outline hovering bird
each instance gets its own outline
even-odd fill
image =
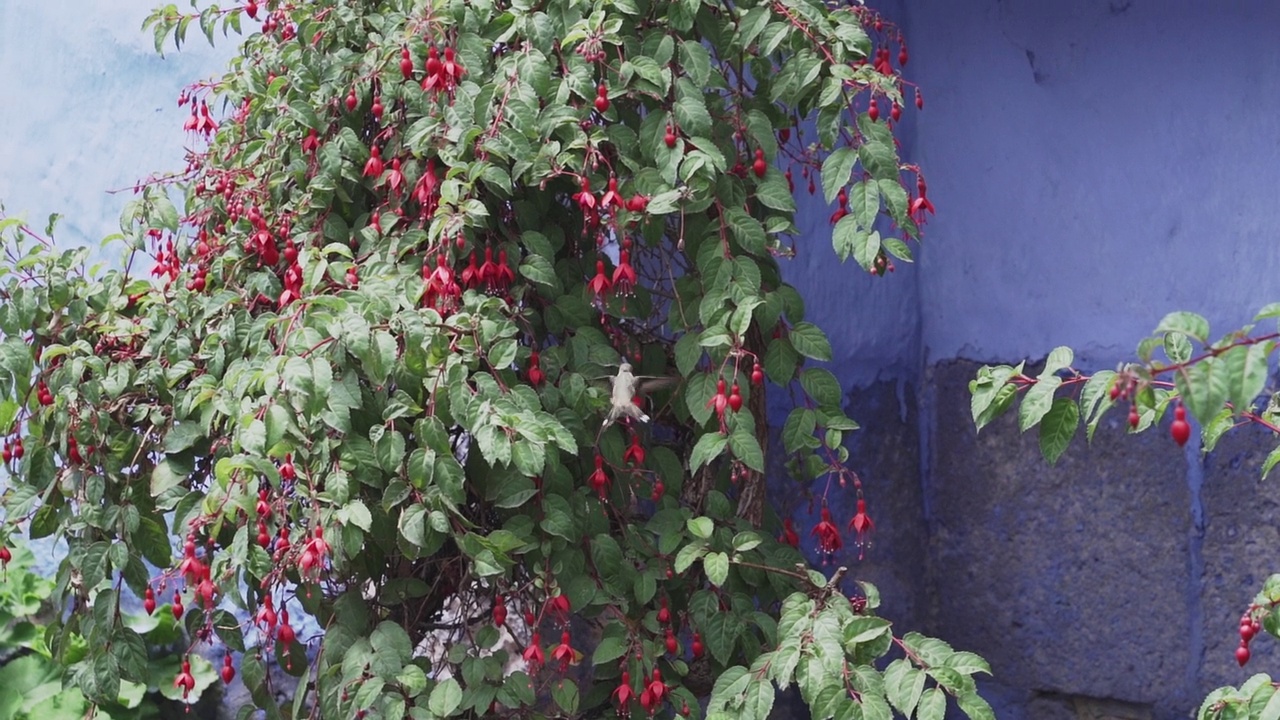
[[[610,407],[601,428],[601,433],[622,416],[642,422],[649,422],[650,419],[634,401],[638,389],[650,390],[676,383],[676,379],[668,377],[640,376],[633,375],[631,364],[623,360],[612,380],[612,386],[610,400]]]

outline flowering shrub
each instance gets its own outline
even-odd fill
[[[739,1],[330,1],[209,6],[188,16],[170,5],[149,17],[159,48],[189,31],[252,30],[225,78],[184,91],[193,145],[184,174],[144,182],[122,216],[123,270],[86,271],[84,250],[58,251],[47,233],[4,219],[0,426],[13,484],[3,499],[5,532],[64,538],[71,549],[58,574],[67,619],[51,643],[89,699],[102,702],[145,669],[146,655],[118,612],[125,591],[184,622],[193,647],[223,653],[222,679],[241,678],[267,717],[701,716],[763,720],[778,688],[796,684],[816,717],[941,719],[950,699],[974,719],[992,716],[974,685],[986,662],[876,617],[876,589],[806,567],[800,543],[825,555],[874,528],[843,438],[858,426],[844,414],[838,379],[808,362],[830,360],[831,345],[779,274],[778,259],[823,247],[795,234],[794,184],[839,203],[832,218],[834,252],[881,276],[906,260],[932,207],[920,170],[899,160],[893,130],[906,104],[923,100],[899,74],[909,55],[897,30],[872,10],[800,0]],[[764,505],[766,468],[785,465],[822,500],[821,523],[804,534]],[[768,448],[764,397],[772,389],[797,398],[778,447]],[[270,662],[303,679],[291,705],[278,707],[265,670]],[[857,514],[836,518],[824,499],[841,490],[857,494]],[[187,695],[197,680],[184,664],[172,684]],[[83,660],[67,654],[72,636],[88,641]]]
[[[1170,438],[1180,449],[1192,438],[1188,413],[1200,424],[1201,450],[1210,452],[1229,429],[1253,423],[1280,434],[1280,395],[1272,395],[1264,408],[1257,403],[1266,386],[1270,358],[1280,340],[1280,332],[1257,332],[1257,323],[1280,318],[1280,302],[1263,307],[1252,323],[1213,342],[1208,320],[1192,312],[1170,312],[1138,347],[1138,361],[1122,364],[1118,370],[1087,374],[1072,367],[1074,352],[1065,346],[1051,351],[1043,369],[1034,377],[1024,372],[1025,362],[1016,366],[984,366],[970,384],[972,416],[979,430],[1017,405],[1020,430],[1038,427],[1041,452],[1050,463],[1056,462],[1083,425],[1089,441],[1106,413],[1116,406],[1126,411],[1128,431],[1135,434],[1156,426],[1171,407],[1173,418],[1169,425]],[[1256,674],[1238,688],[1226,687],[1214,691],[1204,700],[1197,717],[1203,720],[1225,718],[1258,720],[1280,716],[1280,686],[1266,674]],[[1280,574],[1272,575],[1241,616],[1235,659],[1242,668],[1251,658],[1250,644],[1262,630],[1280,638]],[[1280,461],[1279,446],[1267,455],[1260,470],[1264,479]]]

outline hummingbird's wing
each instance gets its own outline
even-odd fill
[[[679,381],[679,378],[669,377],[647,376],[636,376],[638,381],[637,386],[641,392],[651,392],[676,385]]]

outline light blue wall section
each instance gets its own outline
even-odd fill
[[[59,0],[51,2],[9,0],[0,3],[0,199],[9,214],[24,217],[42,229],[50,212],[65,215],[58,237],[70,243],[94,243],[118,229],[118,214],[128,194],[109,195],[106,190],[130,187],[153,172],[183,170],[184,124],[188,110],[175,104],[181,89],[192,80],[218,77],[239,42],[234,34],[214,50],[194,25],[182,52],[157,56],[151,34],[139,30],[155,0]]]
[[[1181,0],[911,0],[901,11],[913,54],[908,74],[925,88],[926,108],[919,118],[914,157],[928,172],[930,195],[938,207],[921,263],[922,339],[929,362],[959,356],[988,361],[1043,355],[1057,344],[1070,344],[1104,365],[1127,357],[1167,310],[1184,309],[1207,314],[1217,331],[1247,321],[1258,306],[1280,298],[1280,22],[1280,4],[1266,0],[1209,3]]]

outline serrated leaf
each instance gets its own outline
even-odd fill
[[[714,531],[714,522],[710,517],[700,516],[701,517],[691,518],[687,521],[686,525],[691,535],[697,538],[705,540],[710,539]]]
[[[1054,399],[1050,409],[1041,421],[1039,439],[1040,448],[1045,459],[1050,465],[1054,464],[1070,444],[1079,424],[1079,410],[1074,400],[1068,397]]]
[[[795,323],[789,332],[788,337],[793,347],[803,356],[820,361],[830,361],[832,357],[832,349],[828,339],[821,329],[811,323],[805,322]]]
[[[461,687],[457,680],[453,678],[448,678],[438,683],[429,696],[428,707],[436,717],[449,717],[460,707],[463,695]]]
[[[1230,388],[1229,372],[1226,365],[1218,358],[1209,357],[1194,364],[1180,369],[1174,376],[1175,384],[1184,404],[1193,417],[1203,425],[1209,422],[1219,411],[1228,399]]]
[[[849,147],[839,147],[824,159],[821,170],[821,178],[824,197],[827,204],[833,203],[838,195],[840,190],[848,184],[854,167],[858,159],[857,151]]]
[[[1042,377],[1026,391],[1019,408],[1019,429],[1024,432],[1039,422],[1050,410],[1054,401],[1054,394],[1061,383],[1061,379],[1055,376]]]
[[[1277,447],[1270,452],[1263,463],[1261,474],[1261,479],[1265,480],[1269,473],[1280,460],[1280,447]]]
[[[917,707],[917,720],[943,720],[946,709],[946,693],[937,686],[924,691]]]

